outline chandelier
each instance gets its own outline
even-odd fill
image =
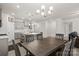
[[[36,10],[36,13],[41,15],[42,16],[46,17],[46,16],[54,14],[53,13],[53,6],[50,6],[47,10],[44,4],[43,6],[42,4],[41,8]]]

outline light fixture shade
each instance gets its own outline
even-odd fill
[[[18,8],[20,8],[20,5],[15,6]]]
[[[43,11],[45,10],[45,6],[43,4],[41,7],[42,12]]]
[[[41,15],[44,16],[46,14],[43,12],[41,12]]]
[[[49,9],[48,14],[52,14],[52,13]]]
[[[49,10],[53,11],[53,6],[51,6],[50,5]]]
[[[31,25],[29,22],[29,27]]]
[[[37,9],[36,12],[37,13],[42,15],[40,16],[46,17],[52,15],[53,11],[53,6],[49,6],[49,7],[46,11],[46,8],[44,4],[43,6],[42,4],[41,9]]]
[[[36,13],[40,13],[40,10],[38,9],[37,8]]]

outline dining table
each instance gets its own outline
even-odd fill
[[[35,40],[31,42],[25,42],[21,43],[24,48],[33,55],[36,56],[47,56],[55,51],[61,47],[65,45],[66,41],[67,40],[62,40],[56,39],[53,37],[45,37],[47,38],[43,38],[43,40]]]

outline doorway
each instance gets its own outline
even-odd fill
[[[64,24],[64,28],[65,36],[69,36],[67,35],[72,32],[72,22],[65,22]]]

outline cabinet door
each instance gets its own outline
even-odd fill
[[[8,54],[8,38],[3,38],[5,39],[0,39],[0,56],[7,56]]]

